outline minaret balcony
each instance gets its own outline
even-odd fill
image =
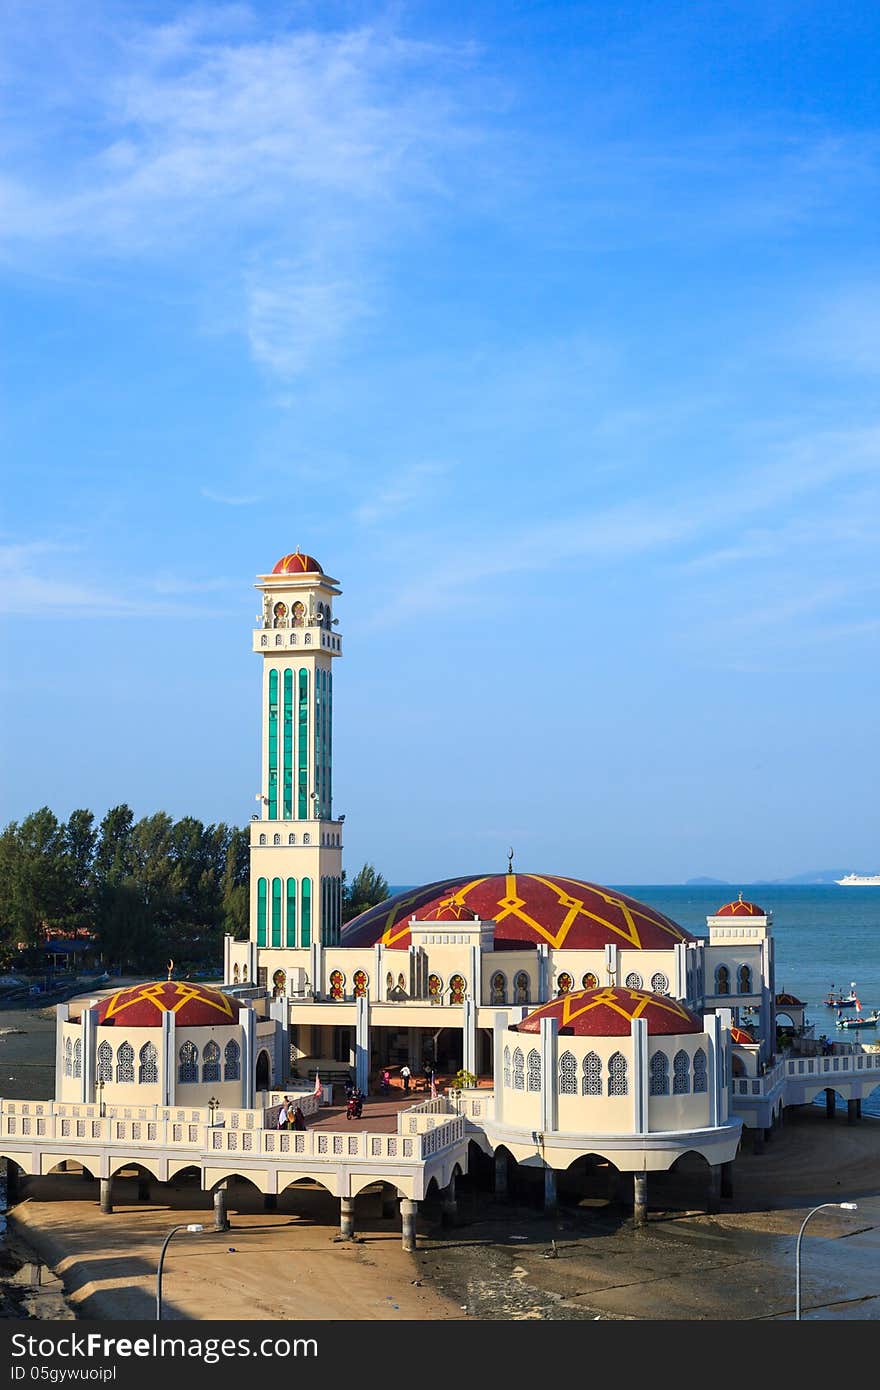
[[[253,631],[253,651],[262,652],[297,650],[307,652],[318,650],[330,653],[335,656],[341,654],[341,636],[337,633],[317,625],[300,627],[259,628]]]

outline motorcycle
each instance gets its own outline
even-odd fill
[[[359,1092],[355,1092],[349,1097],[346,1108],[346,1119],[349,1120],[353,1118],[358,1119],[362,1118],[363,1102],[363,1098]]]

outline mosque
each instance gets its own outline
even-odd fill
[[[221,989],[168,979],[58,1006],[55,1100],[0,1102],[0,1151],[17,1174],[47,1174],[72,1159],[99,1180],[101,1210],[112,1211],[112,1179],[128,1165],[162,1183],[191,1168],[213,1194],[218,1230],[223,1228],[228,1183],[245,1178],[272,1204],[288,1186],[317,1181],[341,1199],[341,1235],[354,1232],[356,1197],[377,1184],[400,1205],[404,1246],[414,1248],[417,1204],[436,1189],[453,1208],[456,1178],[482,1163],[501,1192],[518,1170],[535,1174],[552,1209],[559,1178],[602,1170],[630,1186],[635,1224],[648,1219],[649,1174],[702,1167],[709,1211],[732,1193],[734,1160],[745,1131],[755,1149],[769,1138],[787,1106],[809,1103],[824,1091],[829,1119],[840,1094],[853,1123],[880,1078],[880,1053],[856,1043],[777,1055],[777,1018],[802,1026],[804,1005],[775,989],[772,913],[740,897],[720,907],[700,937],[625,893],[559,874],[507,869],[446,879],[400,893],[342,925],[343,817],[333,813],[333,665],[343,652],[334,606],[341,589],[313,557],[296,550],[256,580],[261,602],[251,647],[262,658],[260,811],[251,819],[250,939],[225,938]],[[390,1118],[352,1128],[330,1108],[334,1083],[348,1077],[372,1095],[385,1068],[392,1073],[398,1104]],[[278,1132],[274,1119],[283,1094],[297,1095],[310,1122],[306,1133]],[[402,1067],[413,1071],[412,1093],[401,1090]]]

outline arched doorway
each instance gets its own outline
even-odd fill
[[[269,1055],[265,1050],[261,1050],[258,1055],[257,1059],[255,1077],[255,1086],[257,1091],[263,1091],[269,1089],[271,1081],[271,1065]]]

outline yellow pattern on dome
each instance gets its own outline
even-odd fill
[[[185,982],[164,981],[148,984],[135,989],[120,990],[111,997],[104,1015],[105,1020],[122,1014],[128,1009],[146,1001],[151,1003],[161,1012],[177,1013],[184,1005],[193,1000],[212,1008],[219,1014],[233,1022],[232,1005],[225,994],[204,991],[200,986]],[[174,988],[169,1000],[169,986]]]
[[[589,1013],[599,1006],[607,1007],[629,1022],[640,1017],[649,1005],[660,1009],[689,1023],[693,1021],[690,1012],[675,1001],[643,992],[622,990],[608,987],[598,991],[581,992],[564,996],[560,1027],[567,1026],[579,1017]],[[627,1008],[620,995],[628,995],[634,1006]]]

